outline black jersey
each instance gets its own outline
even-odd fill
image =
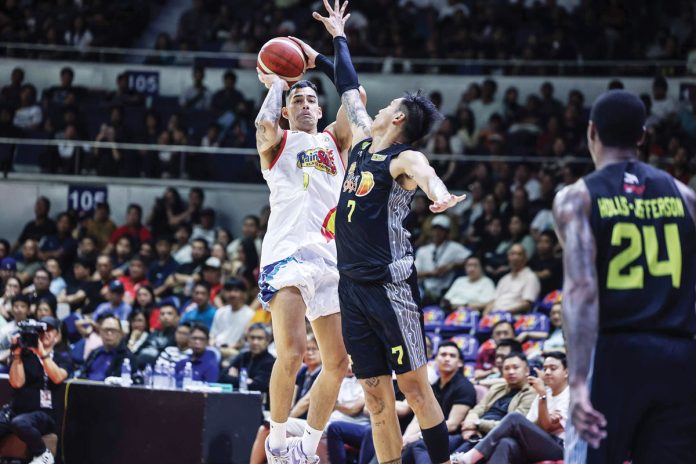
[[[409,213],[411,201],[416,192],[403,189],[392,177],[389,168],[392,159],[398,157],[401,152],[411,149],[410,145],[396,144],[375,154],[368,152],[373,140],[368,139],[353,146],[348,162],[348,167],[336,212],[335,224],[338,267],[340,274],[360,282],[399,282],[407,279],[413,270],[414,257],[409,233],[404,226],[404,221]]]
[[[599,283],[600,331],[647,331],[689,336],[696,334],[696,228],[673,177],[642,162],[628,161],[610,165],[585,177],[592,201],[591,224],[597,247],[596,264]]]

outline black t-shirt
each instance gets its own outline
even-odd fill
[[[513,398],[521,390],[517,389],[518,390],[511,390],[508,394],[503,396],[494,402],[489,409],[481,417],[481,419],[488,420],[494,420],[498,421],[503,419],[508,413],[508,408]]]
[[[57,300],[55,296],[48,290],[43,292],[39,292],[35,291],[29,294],[30,303],[38,305],[41,300],[49,300],[54,308],[57,306]]]
[[[454,405],[466,405],[470,407],[474,407],[476,403],[476,392],[471,382],[467,379],[458,371],[452,379],[441,388],[439,379],[431,385],[435,396],[444,413],[445,419],[449,417],[451,410]]]
[[[18,389],[14,389],[14,394],[12,402],[12,409],[15,414],[21,414],[41,410],[52,411],[55,406],[55,392],[57,385],[52,382],[45,373],[41,362],[38,356],[34,353],[25,349],[21,355],[25,373],[25,382],[24,386]],[[72,371],[72,364],[69,357],[64,353],[59,353],[53,352],[53,359],[56,364],[67,371],[69,375]],[[45,389],[51,391],[51,406],[41,405],[41,391]]]
[[[48,218],[40,225],[38,225],[35,220],[28,222],[24,227],[19,237],[18,242],[23,243],[28,239],[33,239],[38,242],[44,237],[56,234],[56,225],[54,221]]]
[[[551,276],[549,278],[539,279],[541,287],[541,296],[545,296],[549,293],[562,287],[563,271],[562,263],[561,259],[555,257],[547,258],[541,258],[536,254],[529,262],[529,266],[533,271],[538,272],[547,270],[551,272]]]
[[[101,291],[105,283],[101,281],[85,281],[79,283],[81,289],[86,293],[87,297],[85,302],[82,306],[82,313],[87,314],[91,313],[102,303],[107,300],[102,296]]]

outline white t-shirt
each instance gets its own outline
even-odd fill
[[[37,125],[41,123],[42,119],[42,111],[39,105],[34,105],[32,106],[18,109],[15,113],[13,121],[14,126],[24,129],[30,128]]]
[[[483,276],[474,282],[471,281],[468,276],[463,276],[456,279],[443,298],[447,300],[455,307],[460,306],[464,306],[468,304],[486,304],[493,300],[495,293],[495,284],[489,277]]]
[[[680,110],[677,101],[669,97],[664,98],[666,99],[660,100],[653,100],[651,110],[651,114],[655,116],[661,120],[665,119],[669,114],[676,113]]]
[[[243,306],[235,312],[229,304],[220,308],[216,311],[210,332],[210,337],[216,347],[225,344],[231,347],[235,346],[244,336],[244,332],[248,323],[254,315],[254,311],[247,305]]]
[[[536,230],[540,232],[548,230],[553,230],[554,228],[552,211],[549,209],[542,209],[537,213],[532,222],[530,228],[532,230]]]
[[[569,408],[569,387],[567,386],[558,396],[553,396],[551,389],[547,387],[547,410],[551,413],[555,411],[559,411],[561,415],[561,425],[563,426],[563,430],[554,434],[562,439],[565,439],[565,429]],[[539,394],[534,399],[526,418],[530,421],[536,423],[538,419]]]
[[[344,404],[353,402],[364,396],[363,390],[357,378],[355,377],[344,377],[339,392],[337,400],[337,404]],[[369,424],[369,417],[361,413],[357,416],[350,416],[338,411],[334,410],[329,419],[329,423],[338,421],[349,422],[355,424]]]
[[[449,264],[466,260],[471,254],[470,250],[459,243],[450,240],[446,240],[438,246],[432,243],[423,246],[416,251],[415,262],[416,267],[419,272],[432,272],[437,268]],[[423,280],[423,284],[426,292],[438,295],[447,290],[454,278],[454,270],[440,277],[428,277]]]
[[[536,275],[529,267],[525,267],[516,274],[511,272],[505,275],[498,283],[495,294],[494,310],[505,310],[523,300],[534,302],[538,297],[540,290],[540,284]]]
[[[191,252],[192,248],[190,244],[186,244],[178,250],[171,255],[179,264],[183,264],[190,263],[192,260]]]
[[[490,118],[493,114],[497,113],[502,116],[503,112],[502,106],[499,101],[494,100],[487,104],[483,103],[482,99],[477,99],[470,103],[469,108],[474,115],[476,128],[480,130],[487,126]]]

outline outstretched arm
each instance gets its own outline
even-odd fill
[[[279,121],[281,116],[282,100],[283,91],[287,89],[287,83],[275,75],[266,75],[259,72],[259,79],[270,89],[261,107],[255,121],[256,131],[256,139],[257,149],[261,158],[261,165],[262,169],[268,169],[276,155],[282,139],[283,132],[279,125]]]
[[[328,13],[328,17],[323,17],[318,12],[313,12],[313,17],[322,23],[334,39],[334,47],[335,53],[334,68],[335,72],[334,81],[338,92],[341,96],[341,102],[349,123],[351,134],[351,146],[371,136],[371,129],[372,121],[367,112],[360,94],[358,78],[351,60],[344,29],[345,24],[350,14],[344,16],[347,2],[342,5],[336,0],[334,8],[329,5],[328,1],[324,0],[324,5]]]
[[[564,323],[563,327],[568,349],[568,360],[571,403],[570,410],[572,421],[581,437],[596,448],[606,435],[604,429],[606,421],[603,415],[592,407],[587,382],[591,364],[592,354],[597,340],[599,324],[599,308],[598,279],[595,265],[596,245],[589,219],[591,204],[590,196],[584,181],[580,180],[574,184],[563,189],[554,199],[553,214],[556,231],[564,248],[563,258],[564,266],[563,301],[562,308]]]
[[[395,159],[390,163],[390,172],[395,180],[401,175],[405,175],[421,188],[433,203],[430,207],[431,211],[438,213],[442,212],[462,201],[466,198],[466,195],[456,196],[450,193],[441,179],[439,178],[423,153],[412,150],[408,150],[403,152]]]

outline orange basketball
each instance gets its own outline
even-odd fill
[[[301,79],[307,67],[306,58],[302,49],[295,41],[286,37],[279,37],[270,40],[263,46],[258,55],[257,61],[257,65],[260,71],[267,74],[276,74],[291,85],[295,82]]]

